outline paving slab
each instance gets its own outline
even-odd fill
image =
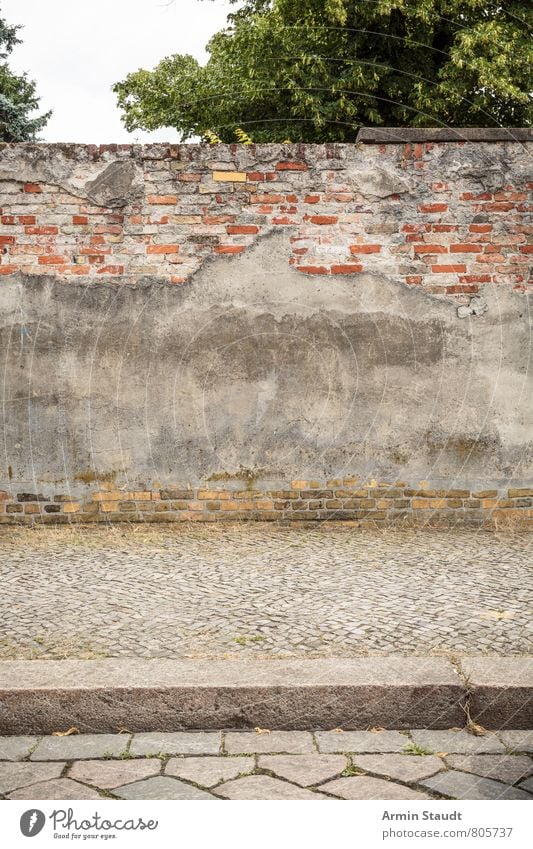
[[[324,753],[347,752],[371,753],[378,752],[402,752],[410,742],[408,737],[396,731],[384,731],[379,732],[359,731],[351,731],[339,732],[335,731],[325,732],[321,731],[316,733],[317,744],[319,751]]]
[[[321,785],[320,789],[327,792],[348,800],[370,800],[374,799],[397,800],[417,800],[430,798],[428,794],[408,788],[394,782],[366,776],[356,776],[354,777],[340,778]]]
[[[521,752],[526,752],[533,753],[533,730],[505,730],[498,735],[505,745],[505,746],[514,751]]]
[[[159,759],[144,758],[137,760],[121,760],[117,761],[105,760],[77,761],[69,768],[68,777],[78,781],[108,790],[152,776],[160,773],[162,764]]]
[[[402,754],[379,754],[375,755],[356,755],[352,758],[354,766],[359,767],[365,771],[388,777],[392,779],[407,783],[416,783],[444,769],[444,762],[439,758],[431,755],[421,756]]]
[[[66,763],[59,762],[49,763],[38,763],[2,762],[0,765],[0,793],[4,795],[23,787],[51,779],[59,778]]]
[[[448,755],[445,759],[448,766],[460,771],[472,773],[485,777],[494,779],[509,784],[514,784],[533,773],[533,759],[524,756],[480,754],[482,755]]]
[[[528,792],[533,795],[533,777],[529,778],[525,781],[520,783],[520,788]]]
[[[129,735],[123,734],[81,734],[75,735],[58,737],[54,736],[47,736],[42,738],[31,755],[31,761],[64,760],[92,759],[106,757],[117,757],[126,751],[129,740]]]
[[[346,757],[341,755],[331,755],[316,754],[312,755],[263,755],[258,758],[258,767],[273,772],[277,775],[301,786],[308,787],[325,781],[341,774],[348,765]]]
[[[198,731],[200,732],[149,733],[135,734],[132,739],[129,752],[135,756],[157,755],[160,753],[173,755],[178,754],[196,754],[215,755],[219,753],[222,737],[221,733]]]
[[[194,786],[166,776],[158,776],[114,789],[113,794],[123,799],[133,799],[146,800],[152,799],[163,800],[215,800],[214,796]]]
[[[531,800],[532,796],[523,790],[487,778],[464,772],[450,770],[421,781],[421,785],[448,798],[476,800],[498,800],[502,799],[517,800]]]
[[[27,757],[38,741],[38,737],[20,736],[12,736],[8,737],[0,737],[0,760],[21,760]]]
[[[533,657],[487,657],[461,658],[460,666],[467,678],[470,692],[470,716],[478,723],[488,728],[500,728],[529,729],[533,728]]]
[[[479,736],[470,733],[463,729],[459,730],[437,731],[421,729],[415,729],[410,733],[416,744],[434,753],[455,753],[464,754],[505,753],[505,748],[496,735],[490,732]]]
[[[237,777],[242,774],[251,773],[255,767],[255,759],[251,757],[215,757],[206,756],[200,757],[171,758],[167,763],[165,769],[165,775],[181,778],[209,788],[213,787],[220,783]]]
[[[79,783],[66,778],[62,778],[54,780],[45,781],[21,788],[7,795],[9,799],[38,800],[70,800],[101,799],[102,797],[96,790]]]
[[[253,775],[227,782],[216,788],[216,793],[226,799],[241,800],[302,800],[315,801],[328,798],[319,793],[308,790],[266,775]]]
[[[300,731],[266,731],[265,733],[247,732],[228,732],[225,736],[225,749],[228,754],[238,754],[254,752],[269,753],[311,753],[316,751],[311,732]]]
[[[225,728],[239,726],[283,729],[385,727],[406,728],[418,725],[439,728],[464,723],[462,705],[466,697],[464,686],[452,664],[441,657],[334,658],[309,660],[236,660],[218,661],[148,660],[127,658],[72,661],[3,661],[0,694],[0,733],[8,734],[31,730],[39,734],[74,725],[81,731],[108,732],[122,727],[134,732],[173,731],[189,728]]]

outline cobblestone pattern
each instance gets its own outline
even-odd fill
[[[342,522],[357,527],[401,525],[439,527],[471,526],[494,527],[517,524],[526,529],[533,529],[533,488],[509,488],[502,490],[479,490],[414,488],[403,481],[362,483],[352,477],[322,481],[292,480],[286,489],[233,489],[226,487],[189,488],[184,484],[173,488],[132,492],[117,489],[113,484],[103,484],[101,490],[90,493],[85,501],[61,494],[52,498],[36,492],[9,493],[0,490],[0,524],[38,524],[130,522],[223,522],[241,520],[293,523]]]
[[[505,736],[490,732],[473,741],[487,740],[490,754],[472,756],[471,735],[463,731],[426,732],[426,748],[417,748],[413,732],[357,732],[357,748],[349,733],[338,730],[327,735],[304,732],[277,732],[264,729],[259,732],[200,732],[148,735],[83,735],[43,738],[0,738],[0,799],[96,799],[101,797],[119,799],[351,799],[500,799],[533,800],[531,732],[506,732],[516,735],[513,747],[505,746]],[[464,755],[452,755],[440,749],[443,733],[452,744],[450,748]],[[148,737],[154,737],[152,746],[146,745]],[[141,746],[135,744],[138,738],[144,738]]]
[[[210,255],[236,256],[271,230],[285,230],[292,245],[291,265],[302,273],[314,275],[354,275],[375,270],[433,294],[466,300],[488,283],[508,285],[523,292],[530,288],[527,214],[532,184],[527,182],[527,143],[458,143],[340,145],[85,145],[4,145],[0,148],[1,274],[47,274],[67,279],[84,275],[95,282],[116,275],[131,283],[150,274],[177,284],[187,283]]]
[[[531,535],[467,531],[360,531],[229,525],[159,528],[145,527],[5,529],[0,538],[0,656],[4,658],[50,658],[116,656],[204,658],[353,656],[371,654],[521,654],[531,652]]]

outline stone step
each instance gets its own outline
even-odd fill
[[[318,729],[418,728],[439,729],[465,726],[467,715],[487,728],[533,728],[533,659],[520,657],[464,658],[455,666],[445,658],[426,656],[381,656],[358,658],[205,661],[160,659],[116,658],[92,660],[0,661],[0,734],[47,734],[74,726],[81,732],[115,732],[123,728],[136,732],[237,728]]]

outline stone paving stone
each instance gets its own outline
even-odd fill
[[[476,736],[462,729],[457,731],[451,730],[442,731],[424,730],[412,730],[411,735],[415,743],[434,752],[466,754],[499,753],[504,753],[505,749],[494,733],[490,732],[481,736]]]
[[[114,789],[113,794],[125,799],[136,799],[141,800],[145,799],[170,800],[215,800],[214,796],[207,792],[173,778],[162,776],[158,776]]]
[[[507,731],[501,731],[498,735],[505,745],[515,751],[522,752],[529,752],[533,753],[533,730],[509,730]]]
[[[216,793],[228,799],[239,800],[318,800],[328,798],[321,794],[313,792],[266,775],[253,775],[225,783],[216,788]]]
[[[227,732],[225,739],[225,749],[230,754],[259,753],[289,753],[294,754],[315,753],[315,749],[311,733],[306,731],[272,731],[268,733],[259,734],[255,732]]]
[[[139,756],[164,754],[190,754],[197,755],[204,754],[215,755],[219,753],[222,738],[220,732],[183,732],[163,733],[155,732],[135,734],[130,747],[130,752],[134,755]]]
[[[253,757],[226,757],[222,756],[214,757],[199,757],[173,758],[168,761],[165,770],[165,775],[176,776],[207,787],[212,787],[223,781],[228,781],[242,774],[252,772],[255,767],[255,761]]]
[[[90,650],[109,656],[215,658],[261,656],[359,656],[370,653],[421,654],[447,650],[469,654],[516,655],[530,651],[531,637],[529,552],[530,534],[497,534],[469,529],[423,531],[388,527],[386,533],[317,528],[275,528],[245,524],[204,528],[173,528],[158,535],[155,526],[150,527],[150,538],[127,528],[57,529],[50,536],[14,530],[0,538],[0,618],[11,643],[1,654],[13,658],[78,656]],[[479,603],[479,587],[510,615],[501,621],[495,609],[487,611]],[[131,611],[140,607],[151,628],[141,629]],[[254,642],[258,613],[261,617],[261,640]],[[40,647],[31,638],[36,632],[47,636]],[[21,593],[21,587],[31,587],[31,599]],[[109,593],[109,575],[113,575],[113,593]],[[114,603],[118,596],[123,603],[120,610]],[[109,629],[110,616],[117,627]]]
[[[126,749],[129,738],[126,734],[85,734],[65,737],[46,736],[42,738],[29,760],[34,761],[91,759],[109,756],[117,757]]]
[[[341,755],[326,755],[317,754],[313,755],[261,755],[258,760],[258,766],[263,769],[268,770],[283,778],[305,787],[311,786],[340,774],[347,766],[347,758]]]
[[[526,780],[519,785],[521,789],[525,790],[531,794],[533,794],[533,777],[531,777]]]
[[[68,777],[105,789],[111,789],[146,778],[150,776],[159,774],[161,769],[161,761],[157,759],[141,759],[137,760],[121,760],[117,761],[105,760],[79,761],[74,763],[68,773]]]
[[[316,732],[316,738],[319,750],[324,753],[337,752],[366,752],[370,753],[381,752],[401,752],[410,742],[409,738],[395,731],[370,732],[364,731],[346,731],[344,732]]]
[[[65,765],[64,763],[58,762],[51,763],[11,762],[9,763],[0,763],[0,793],[6,794],[22,787],[51,779],[59,778]]]
[[[379,754],[375,755],[356,755],[352,758],[354,765],[368,772],[384,775],[396,780],[415,783],[444,769],[444,763],[440,758],[433,756],[418,756],[403,754]]]
[[[21,760],[27,757],[30,751],[37,743],[38,737],[26,736],[11,736],[9,737],[0,737],[0,761],[4,760],[13,761]]]
[[[454,769],[469,773],[474,773],[481,776],[494,779],[509,784],[513,784],[533,773],[533,760],[525,756],[500,755],[481,754],[483,755],[450,755],[445,758],[447,764]]]
[[[450,770],[436,775],[420,782],[421,785],[450,798],[476,800],[487,799],[491,800],[504,799],[518,800],[532,799],[525,791],[490,779],[472,774],[458,771]]]
[[[53,780],[37,783],[20,789],[8,795],[9,799],[55,800],[72,799],[72,800],[95,799],[100,799],[102,798],[98,792],[84,785],[66,778]]]
[[[348,800],[368,800],[375,799],[396,800],[413,800],[430,798],[425,794],[400,785],[393,782],[366,776],[356,776],[337,779],[322,785],[319,789]]]

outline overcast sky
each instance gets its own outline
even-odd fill
[[[224,0],[174,0],[173,4],[165,0],[0,0],[1,15],[11,24],[21,24],[25,27],[19,34],[24,43],[16,47],[9,61],[14,72],[27,71],[36,82],[43,112],[51,108],[54,113],[42,134],[43,141],[99,143],[138,141],[177,141],[176,131],[163,129],[152,133],[137,132],[130,134],[123,128],[111,85],[140,67],[151,68],[163,58],[174,53],[190,53],[202,61],[206,58],[204,47],[210,36],[223,26],[231,6]]]

